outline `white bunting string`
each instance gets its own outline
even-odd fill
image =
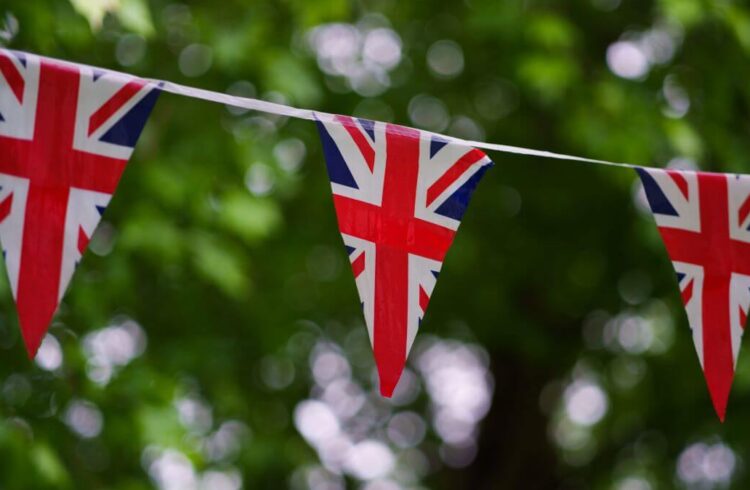
[[[233,106],[250,110],[254,110],[277,115],[309,120],[314,120],[313,111],[297,108],[282,104],[251,98],[241,97],[182,85],[172,82],[166,81],[150,80],[155,83],[160,84],[160,88],[164,91],[180,95]]]
[[[334,114],[302,109],[287,105],[246,97],[242,97],[188,86],[168,81],[153,79],[148,79],[148,81],[157,85],[164,91],[178,95],[199,99],[266,113],[307,120],[330,120],[334,118]],[[478,148],[500,152],[539,157],[627,168],[653,168],[647,166],[601,160],[522,147],[477,141],[473,141],[420,129],[424,133],[457,143]],[[73,65],[80,64],[64,60],[52,59],[55,61]]]
[[[253,98],[243,97],[191,87],[167,81],[151,80],[155,83],[160,84],[162,90],[175,94],[224,104],[236,107],[289,117],[308,120],[324,120],[331,119],[335,116],[332,114],[303,109]],[[478,148],[507,153],[556,159],[603,165],[629,168],[646,167],[627,163],[613,162],[522,147],[468,140],[427,131],[420,131],[454,142]]]
[[[334,118],[335,114],[314,111],[248,97],[242,97],[188,86],[168,81],[153,79],[146,80],[160,87],[163,91],[179,95],[261,112],[305,120],[330,120]],[[578,162],[628,168],[655,168],[648,166],[594,159],[584,157],[522,147],[478,141],[473,141],[423,130],[419,130],[424,134],[434,136],[460,144],[500,152]],[[81,65],[77,63],[64,60],[52,59],[54,61],[72,65]],[[107,71],[118,73],[114,70]]]
[[[179,95],[266,113],[307,120],[330,120],[334,118],[334,114],[319,112],[253,98],[243,97],[188,86],[168,81],[153,79],[148,79],[148,81],[160,87],[163,91]],[[468,140],[424,130],[420,130],[423,134],[427,134],[457,143],[478,148],[500,152],[539,157],[627,168],[653,168],[647,166],[607,161],[522,147]],[[72,65],[80,64],[64,60],[52,59],[56,61]]]

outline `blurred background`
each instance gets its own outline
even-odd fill
[[[710,402],[670,265],[632,171],[492,153],[496,166],[481,183],[450,252],[395,398],[382,399],[354,284],[336,223],[320,146],[314,124],[163,94],[35,362],[27,360],[5,274],[0,277],[0,489],[234,490],[256,488],[401,490],[406,489],[505,488],[651,490],[663,488],[749,488],[750,358],[741,354],[726,423],[720,425]],[[239,95],[410,125],[456,136],[647,165],[749,172],[750,6],[733,0],[459,0],[366,0],[174,2],[163,0],[1,0],[0,40],[8,47]]]

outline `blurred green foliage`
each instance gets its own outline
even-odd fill
[[[0,418],[0,489],[290,488],[575,488],[620,489],[749,487],[744,458],[750,448],[750,426],[741,414],[750,408],[750,360],[741,354],[726,423],[721,425],[712,411],[670,266],[650,217],[642,211],[632,171],[493,153],[496,166],[481,183],[445,265],[419,336],[428,340],[412,354],[412,397],[387,403],[376,396],[373,364],[351,275],[335,221],[315,125],[162,94],[118,191],[63,302],[39,362],[26,360],[6,279],[0,281]],[[732,0],[414,1],[377,0],[170,2],[163,0],[4,0],[0,6],[0,33],[7,47],[177,82],[323,110],[413,125],[469,138],[656,166],[677,165],[732,172],[749,172],[750,7]],[[337,467],[299,433],[305,402],[328,399],[315,366],[321,352],[336,352],[352,367],[349,387],[367,400],[354,420],[367,420],[366,436],[351,428],[352,439],[382,440],[398,461],[385,480],[362,474],[355,461]],[[466,347],[489,361],[486,378],[493,402],[467,445],[452,447],[440,428],[439,403],[420,363],[432,346]],[[428,434],[400,448],[389,431],[395,414],[409,411],[422,420]]]

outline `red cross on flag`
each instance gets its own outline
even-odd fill
[[[26,347],[30,356],[34,356],[62,297],[97,225],[115,190],[122,173],[159,94],[158,88],[152,83],[126,75],[0,49],[0,241]]]
[[[379,373],[381,395],[390,397],[402,373],[406,359],[426,310],[445,256],[450,247],[475,187],[492,162],[479,150],[449,141],[432,134],[396,125],[342,116],[326,117],[318,122],[340,230],[349,255]]]
[[[668,254],[674,266],[697,352],[717,414],[723,422],[750,302],[750,176],[672,170],[638,169],[645,192]]]

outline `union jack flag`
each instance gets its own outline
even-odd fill
[[[696,349],[717,414],[723,422],[741,341],[750,305],[750,176],[673,170],[637,169],[661,236],[676,273]]]
[[[0,241],[25,343],[30,356],[34,356],[72,276],[104,211],[107,206],[159,93],[154,84],[126,75],[0,49]]]
[[[395,125],[342,116],[319,118],[318,122],[340,230],[347,248],[379,374],[381,395],[390,397],[400,377],[420,323],[425,313],[445,256],[452,242],[475,187],[492,162],[479,150],[451,142],[425,132]]]

